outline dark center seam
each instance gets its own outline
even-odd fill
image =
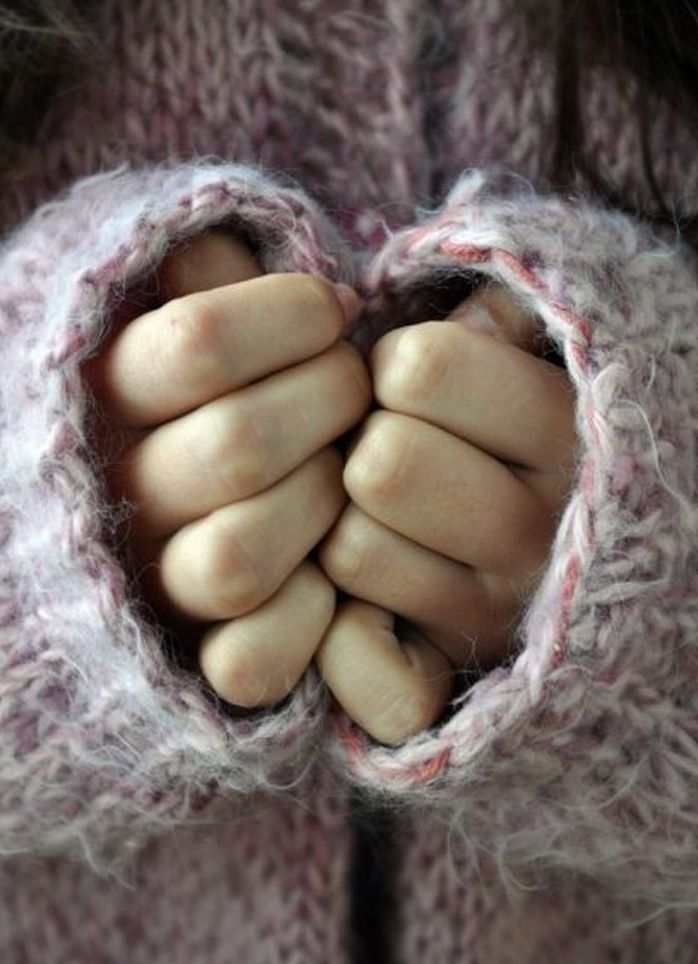
[[[394,932],[394,880],[395,874],[394,815],[375,802],[369,803],[356,791],[349,800],[349,822],[352,833],[352,853],[350,873],[350,964],[392,964],[394,958],[390,944],[390,934]]]

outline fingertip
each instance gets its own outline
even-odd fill
[[[238,283],[256,278],[264,273],[246,243],[221,229],[210,229],[192,239],[186,240],[167,254],[157,270],[159,300],[162,304],[185,295]]]
[[[233,706],[247,710],[272,707],[288,696],[306,670],[334,615],[336,596],[334,587],[314,563],[305,560],[275,594],[257,609],[236,619],[216,623],[208,629],[199,642],[198,655],[199,670],[219,696]]]
[[[484,332],[499,340],[507,342],[527,352],[533,352],[542,324],[536,314],[525,306],[519,298],[502,284],[497,282],[480,289],[461,303],[449,314],[445,320],[458,322],[471,330]]]
[[[352,598],[339,606],[334,620],[316,654],[318,668],[329,688],[346,713],[374,739],[388,746],[396,746],[434,724],[445,708],[452,692],[454,679],[453,669],[447,658],[426,640],[413,635],[404,644],[395,634],[393,613],[376,606]]]
[[[365,306],[365,302],[352,287],[342,282],[336,282],[333,285],[336,296],[341,305],[344,317],[343,333],[347,334],[353,329]]]
[[[446,320],[459,322],[469,329],[484,332],[491,335],[499,340],[505,341],[504,334],[490,312],[485,309],[481,304],[471,303],[466,301],[448,315]]]

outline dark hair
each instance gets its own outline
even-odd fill
[[[98,45],[95,32],[87,17],[88,7],[96,8],[99,4],[85,0],[0,0],[0,185],[13,174],[21,174],[24,167],[32,161],[31,148],[37,129],[57,91],[65,88],[96,56]]]
[[[549,0],[551,29],[549,43],[555,57],[555,142],[549,178],[560,187],[572,182],[577,175],[607,204],[656,224],[668,223],[680,229],[685,239],[698,247],[698,221],[695,211],[682,211],[668,204],[656,178],[649,138],[651,117],[660,98],[668,101],[694,136],[698,149],[698,3],[689,0],[554,0]],[[631,78],[635,81],[633,113],[638,129],[645,178],[654,202],[653,209],[638,210],[629,198],[621,196],[606,180],[594,159],[587,155],[580,92],[584,71],[587,64],[600,65],[611,71],[619,86]]]
[[[604,203],[656,223],[670,223],[680,228],[684,237],[698,247],[698,222],[693,212],[678,211],[667,204],[657,181],[649,141],[649,123],[657,98],[667,98],[698,137],[698,3],[687,0],[539,0],[550,15],[539,39],[554,60],[556,83],[555,142],[548,179],[558,190],[581,179]],[[0,183],[32,161],[31,144],[55,92],[95,60],[99,45],[91,18],[100,4],[94,0],[0,0]],[[586,65],[593,62],[607,65],[622,83],[623,74],[635,77],[636,100],[634,112],[639,131],[645,177],[655,203],[652,209],[639,210],[633,199],[621,196],[608,182],[586,150],[580,87]]]

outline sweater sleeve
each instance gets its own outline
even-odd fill
[[[128,576],[103,537],[111,514],[85,431],[89,406],[78,368],[107,334],[115,308],[131,286],[154,270],[172,244],[214,225],[227,225],[251,239],[264,270],[317,272],[341,280],[346,261],[340,240],[313,202],[299,191],[242,166],[192,162],[133,171],[123,168],[77,182],[64,196],[40,208],[0,246],[0,772],[0,854],[64,855],[90,863],[97,872],[112,874],[150,839],[180,823],[206,818],[215,799],[290,788],[310,766],[328,699],[313,667],[283,705],[245,718],[233,718],[198,677],[167,661],[161,628],[131,598]]]
[[[374,293],[374,316],[410,318],[422,294],[493,278],[539,317],[565,360],[576,393],[576,413],[581,452],[574,489],[562,515],[543,577],[520,626],[515,655],[455,698],[447,716],[434,727],[393,748],[378,744],[338,711],[329,748],[334,765],[354,783],[389,802],[434,808],[467,845],[491,855],[507,877],[507,868],[567,868],[605,882],[621,893],[663,904],[695,904],[698,875],[698,553],[696,495],[698,328],[698,269],[694,255],[677,242],[667,243],[625,216],[587,204],[512,190],[500,175],[470,171],[460,178],[440,211],[392,237],[367,270],[366,288]]]

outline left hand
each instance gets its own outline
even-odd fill
[[[374,392],[381,409],[367,416],[344,469],[344,485],[352,501],[321,546],[320,563],[332,581],[352,597],[341,605],[315,656],[320,672],[344,710],[375,739],[393,745],[436,722],[449,701],[457,669],[492,666],[507,657],[522,610],[542,575],[560,514],[571,487],[577,451],[573,389],[565,370],[535,355],[543,326],[502,288],[493,285],[477,292],[443,321],[431,321],[391,331],[375,345],[371,358]],[[394,616],[407,621],[399,641]]]

